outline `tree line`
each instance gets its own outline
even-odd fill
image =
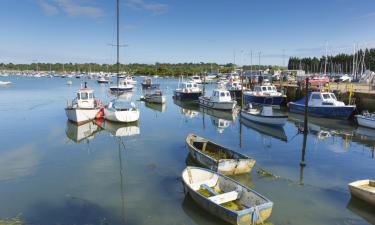
[[[360,73],[363,67],[364,70],[368,69],[374,72],[375,68],[375,48],[367,49],[364,50],[360,50],[355,53],[357,54],[345,54],[343,53],[335,55],[331,55],[327,57],[327,64],[325,55],[319,58],[315,57],[308,57],[304,58],[292,57],[289,58],[288,69],[293,70],[301,69],[309,73],[323,73],[326,66],[327,73],[345,73],[349,74],[353,73],[353,69],[359,73]],[[354,59],[355,63],[353,66],[353,60]]]

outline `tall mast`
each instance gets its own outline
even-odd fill
[[[324,75],[327,75],[327,62],[328,58],[327,60],[328,55],[327,48],[327,43],[326,41],[325,48],[325,60],[324,71]]]
[[[118,93],[119,81],[119,72],[120,68],[119,65],[120,67],[119,54],[119,0],[117,0],[117,5],[116,9],[117,15],[117,46],[116,44],[117,52],[117,96],[119,92]]]

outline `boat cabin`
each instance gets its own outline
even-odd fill
[[[201,82],[201,80],[200,76],[196,75],[195,75],[191,77],[191,80],[195,82]]]
[[[235,81],[227,83],[227,88],[231,90],[241,90],[242,88],[241,82],[239,81]]]
[[[229,91],[225,89],[214,89],[212,93],[211,100],[217,102],[227,102],[232,101],[232,98]]]
[[[86,109],[90,109],[95,108],[95,99],[94,94],[92,89],[85,87],[80,89],[79,89],[77,93],[77,106],[80,108]]]
[[[273,94],[278,93],[276,87],[273,85],[258,85],[254,87],[254,92],[256,92],[262,94]]]
[[[183,91],[188,92],[194,92],[201,91],[199,85],[197,83],[190,81],[188,82],[184,82],[181,84],[182,86]]]
[[[312,92],[309,97],[309,106],[325,106],[323,105],[332,106],[344,106],[346,105],[342,102],[337,100],[337,99],[334,93],[328,92]]]

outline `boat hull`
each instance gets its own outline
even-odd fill
[[[242,91],[240,90],[229,90],[230,93],[233,98],[237,99],[241,99],[242,95]]]
[[[128,92],[133,90],[133,87],[110,87],[110,91],[113,92]]]
[[[375,206],[375,180],[358,180],[360,181],[356,181],[349,184],[349,189],[352,195]]]
[[[79,124],[82,124],[95,119],[96,116],[100,109],[101,108],[89,109],[82,109],[70,108],[66,108],[65,110],[68,120]]]
[[[236,101],[223,102],[219,102],[211,101],[210,98],[202,97],[203,96],[199,97],[199,104],[206,107],[221,110],[232,110],[234,109],[236,105]]]
[[[200,206],[208,212],[231,224],[238,225],[250,225],[263,223],[267,219],[269,218],[272,212],[273,203],[268,200],[268,202],[258,206],[256,211],[255,207],[249,208],[245,210],[239,211],[233,211],[215,203],[191,188],[187,181],[183,178],[183,182],[184,188],[193,200]],[[244,186],[230,178],[218,173],[214,173],[219,176],[223,177],[229,182],[237,184],[237,190],[248,190],[250,189]],[[197,167],[189,167],[184,170],[193,169]],[[253,193],[259,194],[252,190]],[[183,173],[183,177],[184,177],[185,170]],[[205,170],[200,168],[198,169]]]
[[[286,99],[286,97],[284,96],[257,96],[250,94],[244,94],[244,103],[247,104],[252,103],[250,104],[261,105],[265,105],[280,106],[285,103]]]
[[[141,86],[142,84],[142,89],[156,89],[160,87],[160,84],[146,84],[142,83]]]
[[[174,98],[177,100],[198,100],[201,95],[202,97],[202,92],[186,92],[174,91]]]
[[[310,116],[321,117],[330,118],[347,119],[352,115],[356,107],[354,106],[333,106],[335,107],[327,106],[319,106],[321,107],[308,106],[308,115]],[[289,103],[289,108],[291,112],[303,114],[305,111],[305,104],[300,104],[292,102]]]
[[[166,96],[162,95],[154,96],[147,96],[146,94],[145,99],[145,101],[151,103],[164,104],[166,101]]]
[[[135,110],[131,111],[129,110],[119,111],[106,108],[104,108],[104,115],[105,119],[110,121],[117,122],[121,122],[128,123],[138,121],[140,115],[139,110]]]
[[[367,117],[366,117],[362,115],[356,115],[356,120],[357,118],[358,125],[370,128],[375,129],[375,118]]]
[[[284,126],[288,118],[288,116],[264,116],[258,115],[243,111],[241,111],[241,117],[248,120],[259,123],[271,126]]]
[[[229,154],[233,156],[234,155],[233,159],[223,159],[217,160],[205,154],[199,150],[191,144],[191,140],[196,136],[192,134],[189,134],[186,139],[187,146],[190,154],[194,160],[205,167],[209,168],[213,171],[218,172],[222,174],[229,175],[248,173],[251,171],[256,161],[246,156],[222,147],[221,148]]]

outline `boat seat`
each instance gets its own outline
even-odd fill
[[[195,182],[191,184],[190,185],[191,188],[196,191],[200,189],[202,185],[206,186],[210,188],[215,186],[217,182],[217,178],[214,176],[213,178],[206,180],[198,182]]]
[[[221,204],[236,200],[239,196],[239,193],[236,191],[231,191],[226,193],[225,193],[210,197],[208,199],[212,201],[217,204]]]
[[[206,184],[202,184],[200,187],[201,189],[205,189],[206,190],[212,194],[214,196],[218,195],[218,193]]]

